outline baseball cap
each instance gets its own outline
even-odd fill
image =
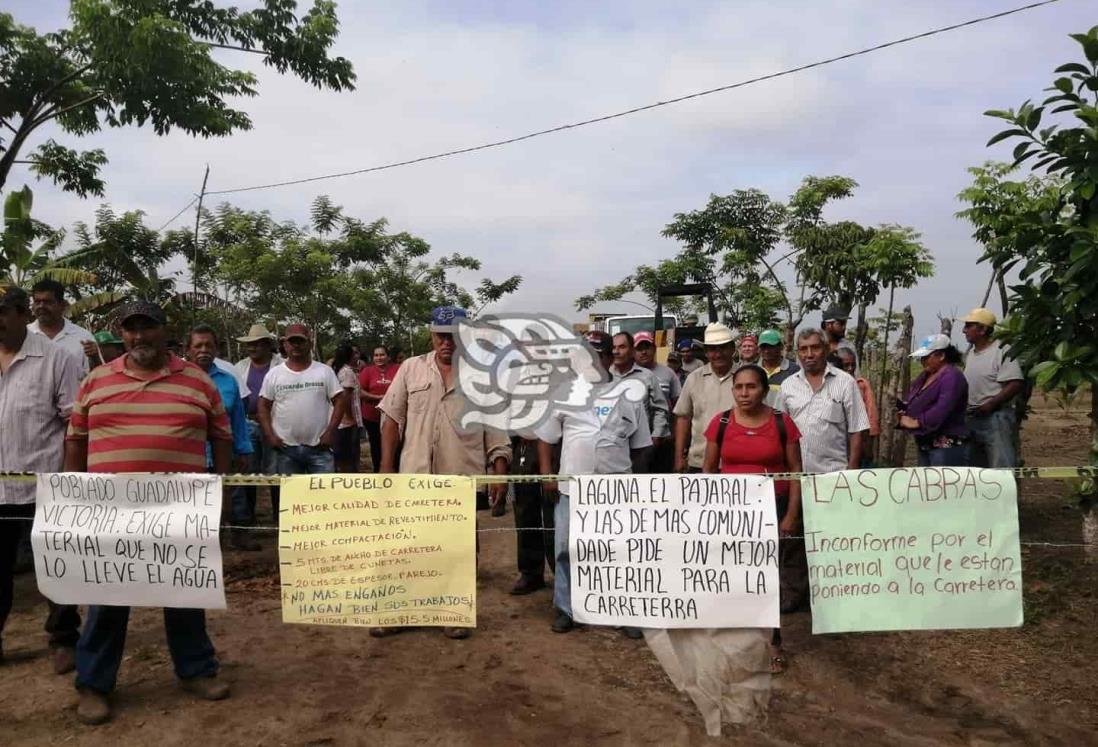
[[[692,349],[694,345],[694,341],[689,338],[685,338],[680,340],[676,343],[676,350],[683,351]]]
[[[758,343],[758,336],[753,333],[745,333],[740,338],[740,342],[743,342],[749,340],[753,341]]]
[[[634,346],[638,346],[642,343],[646,343],[655,345],[654,335],[649,331],[640,331],[633,335]]]
[[[456,319],[467,319],[467,314],[465,310],[459,307],[453,306],[441,306],[433,309],[430,324],[430,331],[437,333],[446,333],[453,334],[456,330]]]
[[[94,335],[95,342],[100,345],[110,344],[119,345],[123,344],[122,340],[109,331],[98,331]]]
[[[584,338],[587,342],[597,353],[604,354],[608,354],[612,352],[612,340],[605,332],[597,331],[591,331],[585,334]]]
[[[761,333],[758,338],[758,343],[761,347],[763,345],[772,346],[780,346],[782,343],[782,338],[780,332],[774,329],[768,329]]]
[[[705,328],[704,337],[704,346],[720,346],[735,342],[735,336],[728,326],[720,322],[712,322]]]
[[[676,351],[672,350],[667,353],[667,360],[673,360],[677,361],[681,360],[681,355]]]
[[[910,357],[919,359],[924,358],[937,351],[946,349],[950,347],[952,343],[950,338],[943,334],[931,335],[921,340],[917,349],[911,353]]]
[[[28,294],[21,288],[15,285],[8,285],[6,286],[0,286],[0,308],[14,307],[24,310],[29,310],[30,306],[30,300]]]
[[[118,316],[120,325],[125,325],[127,321],[135,317],[145,317],[155,322],[160,325],[166,324],[166,315],[162,308],[157,304],[146,301],[134,301],[122,306]]]
[[[836,304],[833,304],[824,311],[822,315],[823,322],[834,321],[846,321],[849,317],[849,310]]]
[[[987,327],[994,327],[997,321],[996,315],[988,309],[982,307],[971,310],[964,318],[964,323],[977,323]]]
[[[299,323],[291,324],[286,327],[282,336],[282,339],[288,340],[294,338],[298,338],[311,339],[311,334],[309,329],[306,325]]]

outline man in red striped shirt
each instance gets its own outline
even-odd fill
[[[171,354],[166,344],[164,311],[154,303],[134,302],[123,309],[121,317],[122,335],[128,354],[96,369],[85,378],[74,405],[65,446],[65,471],[117,473],[136,472],[206,472],[206,442],[211,441],[215,473],[229,472],[232,444],[228,417],[215,384],[200,368]],[[86,724],[100,724],[110,719],[109,693],[114,689],[122,658],[130,607],[92,606],[76,650],[77,688],[81,694],[77,715]],[[216,679],[218,664],[206,630],[204,610],[164,608],[164,617],[168,643],[181,688],[201,698],[215,701],[229,696],[229,685]]]

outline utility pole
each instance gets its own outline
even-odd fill
[[[204,198],[206,192],[209,173],[209,166],[207,163],[197,205],[194,231],[193,234],[194,248],[192,264],[192,284],[193,290],[191,302],[191,322],[192,328],[196,323],[196,309],[198,288],[197,284],[198,276],[198,262],[200,221]]]

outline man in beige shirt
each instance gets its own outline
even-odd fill
[[[733,358],[735,347],[735,337],[727,325],[717,322],[707,325],[704,336],[704,342],[709,362],[693,372],[687,377],[680,396],[674,408],[675,421],[675,472],[701,472],[706,448],[705,430],[714,416],[735,406],[732,392]]]
[[[455,307],[439,307],[432,311],[431,333],[433,352],[406,359],[378,407],[383,412],[381,473],[394,473],[399,448],[400,470],[406,474],[440,474],[472,476],[485,474],[489,467],[494,474],[506,475],[512,455],[508,435],[493,429],[463,430],[458,425],[463,403],[454,386],[455,319],[466,317],[465,311]],[[491,486],[490,502],[493,507],[502,506],[506,493],[506,483]],[[450,638],[466,638],[469,628],[443,628]],[[375,628],[370,633],[379,637],[397,629],[391,628]]]
[[[0,429],[4,433],[0,448],[0,471],[55,472],[62,468],[64,436],[82,373],[78,358],[43,335],[32,334],[28,328],[31,303],[25,291],[11,285],[0,285]],[[36,482],[0,481],[0,636],[11,611],[14,591],[13,576],[20,536],[35,516]],[[75,606],[59,605],[47,599],[49,611],[46,624],[55,672],[63,675],[75,667],[75,648],[79,635],[80,617]],[[2,641],[0,637],[0,665],[4,658]]]

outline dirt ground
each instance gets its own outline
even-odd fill
[[[723,743],[749,745],[887,745],[1098,744],[1098,693],[1095,677],[1098,562],[1089,561],[1079,547],[1023,546],[1026,625],[1014,630],[812,636],[807,612],[784,620],[791,669],[777,680],[766,724],[727,728],[721,740],[707,738],[694,704],[674,690],[643,641],[629,641],[613,630],[587,629],[564,635],[552,634],[550,592],[515,598],[506,593],[515,576],[513,533],[483,533],[477,632],[467,641],[452,641],[429,629],[375,641],[362,629],[281,624],[273,537],[264,537],[263,553],[227,553],[229,610],[209,615],[209,627],[234,695],[221,703],[195,702],[175,688],[158,610],[135,610],[115,704],[114,722],[91,729],[77,724],[71,678],[52,675],[41,627],[46,611],[30,574],[17,579],[17,602],[4,639],[10,662],[0,668],[0,745],[418,745],[677,745]],[[1086,402],[1066,410],[1042,401],[1024,429],[1026,465],[1082,464],[1087,442]],[[1063,482],[1029,481],[1021,485],[1022,542],[1081,543],[1081,512],[1067,497],[1072,487]],[[512,514],[500,519],[482,518],[482,528],[511,526]]]

